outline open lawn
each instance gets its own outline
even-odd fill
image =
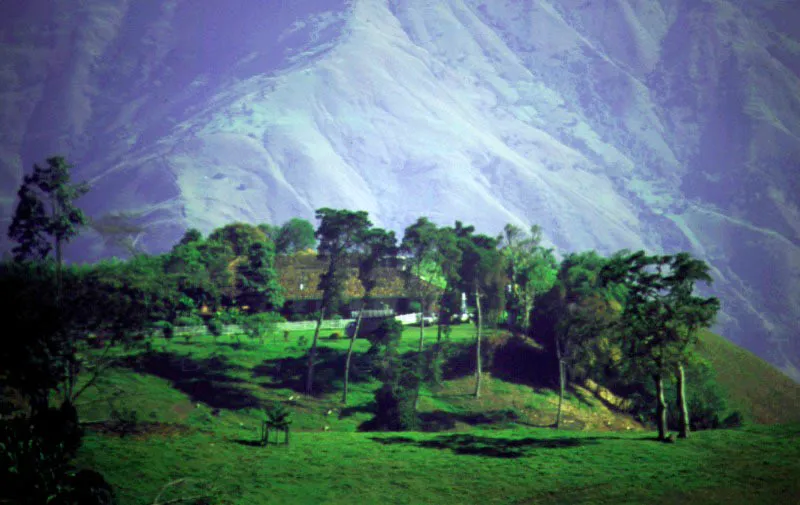
[[[322,333],[316,397],[301,395],[310,331],[268,338],[262,342],[222,337],[215,343],[211,337],[154,339],[151,353],[113,349],[118,364],[78,401],[81,419],[89,423],[78,463],[99,469],[117,489],[121,505],[150,504],[167,483],[186,478],[165,491],[160,501],[204,493],[211,484],[214,504],[332,503],[364,504],[573,503],[685,503],[800,503],[800,425],[763,426],[695,433],[690,440],[664,445],[630,417],[611,411],[584,389],[574,386],[566,399],[566,430],[551,430],[557,398],[548,385],[499,371],[486,379],[484,394],[479,401],[470,396],[474,384],[468,356],[454,355],[443,389],[423,392],[419,408],[424,433],[359,433],[359,426],[372,417],[373,391],[379,386],[362,367],[360,357],[370,344],[365,340],[357,340],[350,404],[341,406],[341,371],[348,340],[329,340],[330,330]],[[290,446],[257,446],[262,408],[268,401],[280,401],[294,413]],[[408,327],[404,333],[402,353],[418,346],[418,328]],[[455,327],[451,339],[466,344],[474,338],[472,326]],[[107,421],[114,409],[125,419],[138,421],[126,431]],[[435,340],[436,328],[426,330],[426,343]],[[503,359],[512,371],[515,351]]]

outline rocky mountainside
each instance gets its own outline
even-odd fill
[[[94,185],[83,204],[95,218],[114,211],[131,211],[146,228],[138,243],[152,252],[168,249],[189,225],[205,231],[230,221],[281,222],[292,216],[313,217],[313,209],[324,206],[367,209],[376,223],[399,231],[421,214],[445,225],[458,218],[493,234],[506,223],[539,224],[558,250],[645,248],[655,251],[690,250],[711,262],[725,313],[717,330],[800,379],[800,198],[800,10],[789,0],[269,0],[264,2],[195,0],[30,0],[4,4],[0,24],[0,226],[8,224],[22,173],[55,152],[75,162],[77,177]],[[95,258],[115,252],[95,233],[72,246],[72,257]]]

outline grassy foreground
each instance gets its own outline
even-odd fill
[[[198,480],[173,489],[162,498],[195,494],[202,483],[214,484],[218,504],[460,504],[469,503],[510,504],[587,503],[610,504],[732,504],[796,504],[800,495],[800,425],[699,432],[689,440],[674,444],[656,443],[650,434],[598,434],[526,428],[499,431],[475,429],[468,433],[422,434],[317,433],[309,432],[294,434],[291,445],[262,448],[249,445],[258,435],[244,429],[239,437],[222,437],[212,432],[125,438],[88,435],[80,459],[101,469],[116,488],[122,504],[149,504],[168,481],[187,477]]]
[[[551,389],[517,380],[512,376],[487,377],[481,400],[470,397],[473,381],[470,368],[450,374],[442,391],[423,391],[419,409],[427,429],[443,431],[420,433],[357,433],[358,425],[371,418],[373,393],[378,384],[363,373],[354,373],[349,406],[341,407],[339,367],[348,342],[327,338],[331,332],[323,332],[318,370],[319,394],[311,399],[300,394],[309,332],[297,332],[286,341],[281,337],[236,346],[231,338],[155,339],[152,352],[113,350],[118,363],[78,402],[82,421],[108,420],[112,408],[136,416],[138,425],[124,436],[105,422],[90,423],[77,463],[99,469],[117,489],[120,505],[151,504],[168,482],[159,503],[187,496],[205,495],[211,485],[214,503],[223,504],[460,504],[479,503],[504,504],[593,503],[621,504],[800,503],[800,423],[695,433],[690,440],[669,444],[655,443],[654,434],[575,387],[566,399],[566,431],[550,429],[557,399]],[[757,357],[737,356],[735,346],[704,336],[705,352],[713,361],[740,360],[719,373],[728,389],[737,388],[741,405],[752,401],[752,417],[776,415],[781,405],[757,401],[770,385],[737,376],[735,370],[758,372]],[[262,406],[270,400],[282,402],[293,411],[291,446],[257,447]],[[416,348],[419,328],[406,328],[401,351]],[[772,400],[782,403],[796,395],[797,387],[781,386]],[[471,327],[455,327],[452,341],[467,342],[473,338]],[[365,352],[369,343],[360,339],[356,344],[357,354]],[[783,405],[783,411],[797,412],[797,405]],[[433,328],[425,333],[429,343],[436,336]]]

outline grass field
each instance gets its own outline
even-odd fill
[[[100,469],[117,489],[121,505],[150,504],[167,483],[186,478],[165,491],[160,500],[205,493],[205,486],[212,485],[215,504],[317,503],[386,504],[487,503],[520,504],[561,503],[800,503],[800,424],[700,432],[676,444],[656,443],[654,435],[629,417],[610,410],[585,390],[575,386],[566,400],[566,429],[558,432],[548,427],[553,422],[557,397],[549,388],[504,376],[489,376],[481,400],[471,397],[473,382],[470,369],[449,375],[442,391],[423,391],[420,408],[425,433],[358,433],[358,426],[372,417],[373,390],[379,385],[356,367],[349,405],[340,405],[340,369],[348,341],[322,338],[317,378],[320,394],[312,398],[300,394],[310,332],[299,332],[258,343],[243,339],[239,349],[229,337],[216,342],[206,336],[189,341],[155,339],[152,352],[114,350],[118,363],[78,402],[82,421],[108,420],[111,409],[134,411],[139,424],[125,436],[101,422],[89,424],[78,463]],[[257,447],[263,403],[278,400],[294,412],[290,446]],[[736,346],[704,337],[716,350],[715,360],[745,359],[739,370],[759,371],[751,356],[736,356]],[[451,340],[466,343],[474,337],[472,327],[455,327]],[[416,348],[419,328],[405,330],[402,351]],[[755,417],[780,409],[761,406],[757,399],[742,395],[739,403],[754,402]],[[798,390],[782,384],[772,401],[784,401]],[[747,385],[730,371],[740,390],[752,390],[755,378]],[[364,339],[356,342],[356,353],[363,353],[369,345]],[[425,333],[429,343],[436,336],[434,327]],[[784,410],[797,411],[798,405],[784,406]]]

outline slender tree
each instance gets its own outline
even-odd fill
[[[601,291],[599,276],[605,259],[593,251],[582,253],[573,253],[566,256],[561,263],[554,288],[556,303],[554,309],[558,320],[554,333],[554,347],[558,370],[559,398],[555,425],[556,429],[560,429],[565,390],[572,367],[587,358],[588,350],[601,333],[608,329],[609,322],[606,299]]]
[[[364,311],[368,305],[373,290],[378,282],[379,268],[397,255],[396,237],[393,232],[377,228],[372,228],[364,233],[357,247],[358,277],[364,290],[364,293],[353,334],[350,339],[345,365],[344,376],[344,387],[342,399],[342,404],[347,404],[347,398],[349,386],[349,373],[354,343],[358,336]]]
[[[691,358],[691,353],[697,341],[698,329],[711,326],[721,305],[716,297],[704,298],[693,295],[695,283],[699,281],[710,285],[713,281],[709,273],[710,267],[704,261],[692,258],[690,254],[684,252],[671,257],[670,272],[666,282],[669,288],[668,302],[673,306],[673,320],[671,326],[672,331],[671,338],[676,356],[677,401],[679,413],[679,438],[688,438],[690,429],[689,422],[689,414],[686,397],[686,382],[685,365]]]
[[[348,256],[357,246],[362,241],[362,237],[372,224],[368,218],[367,212],[361,211],[338,210],[327,208],[321,208],[316,211],[317,218],[320,222],[316,232],[316,237],[318,241],[318,258],[326,263],[325,272],[321,275],[318,287],[323,293],[322,299],[311,347],[309,352],[305,390],[308,395],[313,393],[313,379],[319,332],[326,310],[338,304],[343,294],[344,284],[347,267],[346,263]]]
[[[484,323],[484,299],[488,299],[497,307],[502,307],[504,291],[507,280],[505,276],[505,267],[502,255],[497,249],[497,239],[484,235],[474,234],[474,227],[470,226],[465,227],[457,220],[455,230],[456,234],[459,238],[459,247],[462,253],[459,274],[463,290],[470,294],[476,310],[476,375],[475,398],[480,397],[482,378],[482,331]]]
[[[604,269],[603,280],[623,281],[628,289],[628,296],[621,321],[629,357],[636,368],[652,376],[656,386],[657,422],[660,440],[665,440],[667,430],[664,391],[664,378],[675,372],[678,380],[678,407],[680,411],[680,437],[688,437],[689,427],[689,415],[686,403],[683,367],[689,358],[699,328],[711,324],[719,308],[719,301],[715,298],[702,298],[693,296],[694,284],[698,281],[711,282],[705,262],[693,259],[688,253],[681,253],[675,256],[663,255],[648,256],[642,251],[630,254],[617,254]]]
[[[460,307],[461,296],[459,271],[462,253],[458,245],[458,238],[453,227],[443,227],[438,229],[435,261],[441,274],[442,284],[438,303],[439,307],[437,321],[437,339],[434,345],[430,362],[431,378],[435,384],[439,384],[441,379],[440,357],[442,349],[442,338],[444,330],[449,333],[449,328],[452,323],[452,319]]]
[[[530,330],[530,317],[535,299],[539,295],[548,291],[555,283],[558,266],[552,249],[547,249],[541,246],[542,233],[540,227],[536,225],[532,226],[528,236],[521,229],[511,224],[507,224],[501,237],[499,244],[506,261],[506,270],[509,280],[508,320],[511,327],[521,330],[527,334]]]
[[[78,234],[81,227],[87,224],[87,219],[83,212],[75,205],[75,201],[88,192],[89,188],[86,183],[72,183],[70,171],[73,167],[62,157],[56,156],[47,159],[47,167],[34,166],[33,173],[25,176],[18,193],[19,201],[11,224],[8,231],[9,238],[19,244],[13,248],[14,260],[45,259],[53,247],[55,249],[56,261],[56,305],[60,304],[62,294],[63,246]]]
[[[420,217],[416,222],[406,228],[400,248],[401,252],[409,256],[406,280],[406,288],[419,301],[421,313],[420,318],[419,351],[422,354],[424,338],[424,315],[441,290],[439,286],[441,279],[441,271],[437,262],[438,228],[425,217]]]

